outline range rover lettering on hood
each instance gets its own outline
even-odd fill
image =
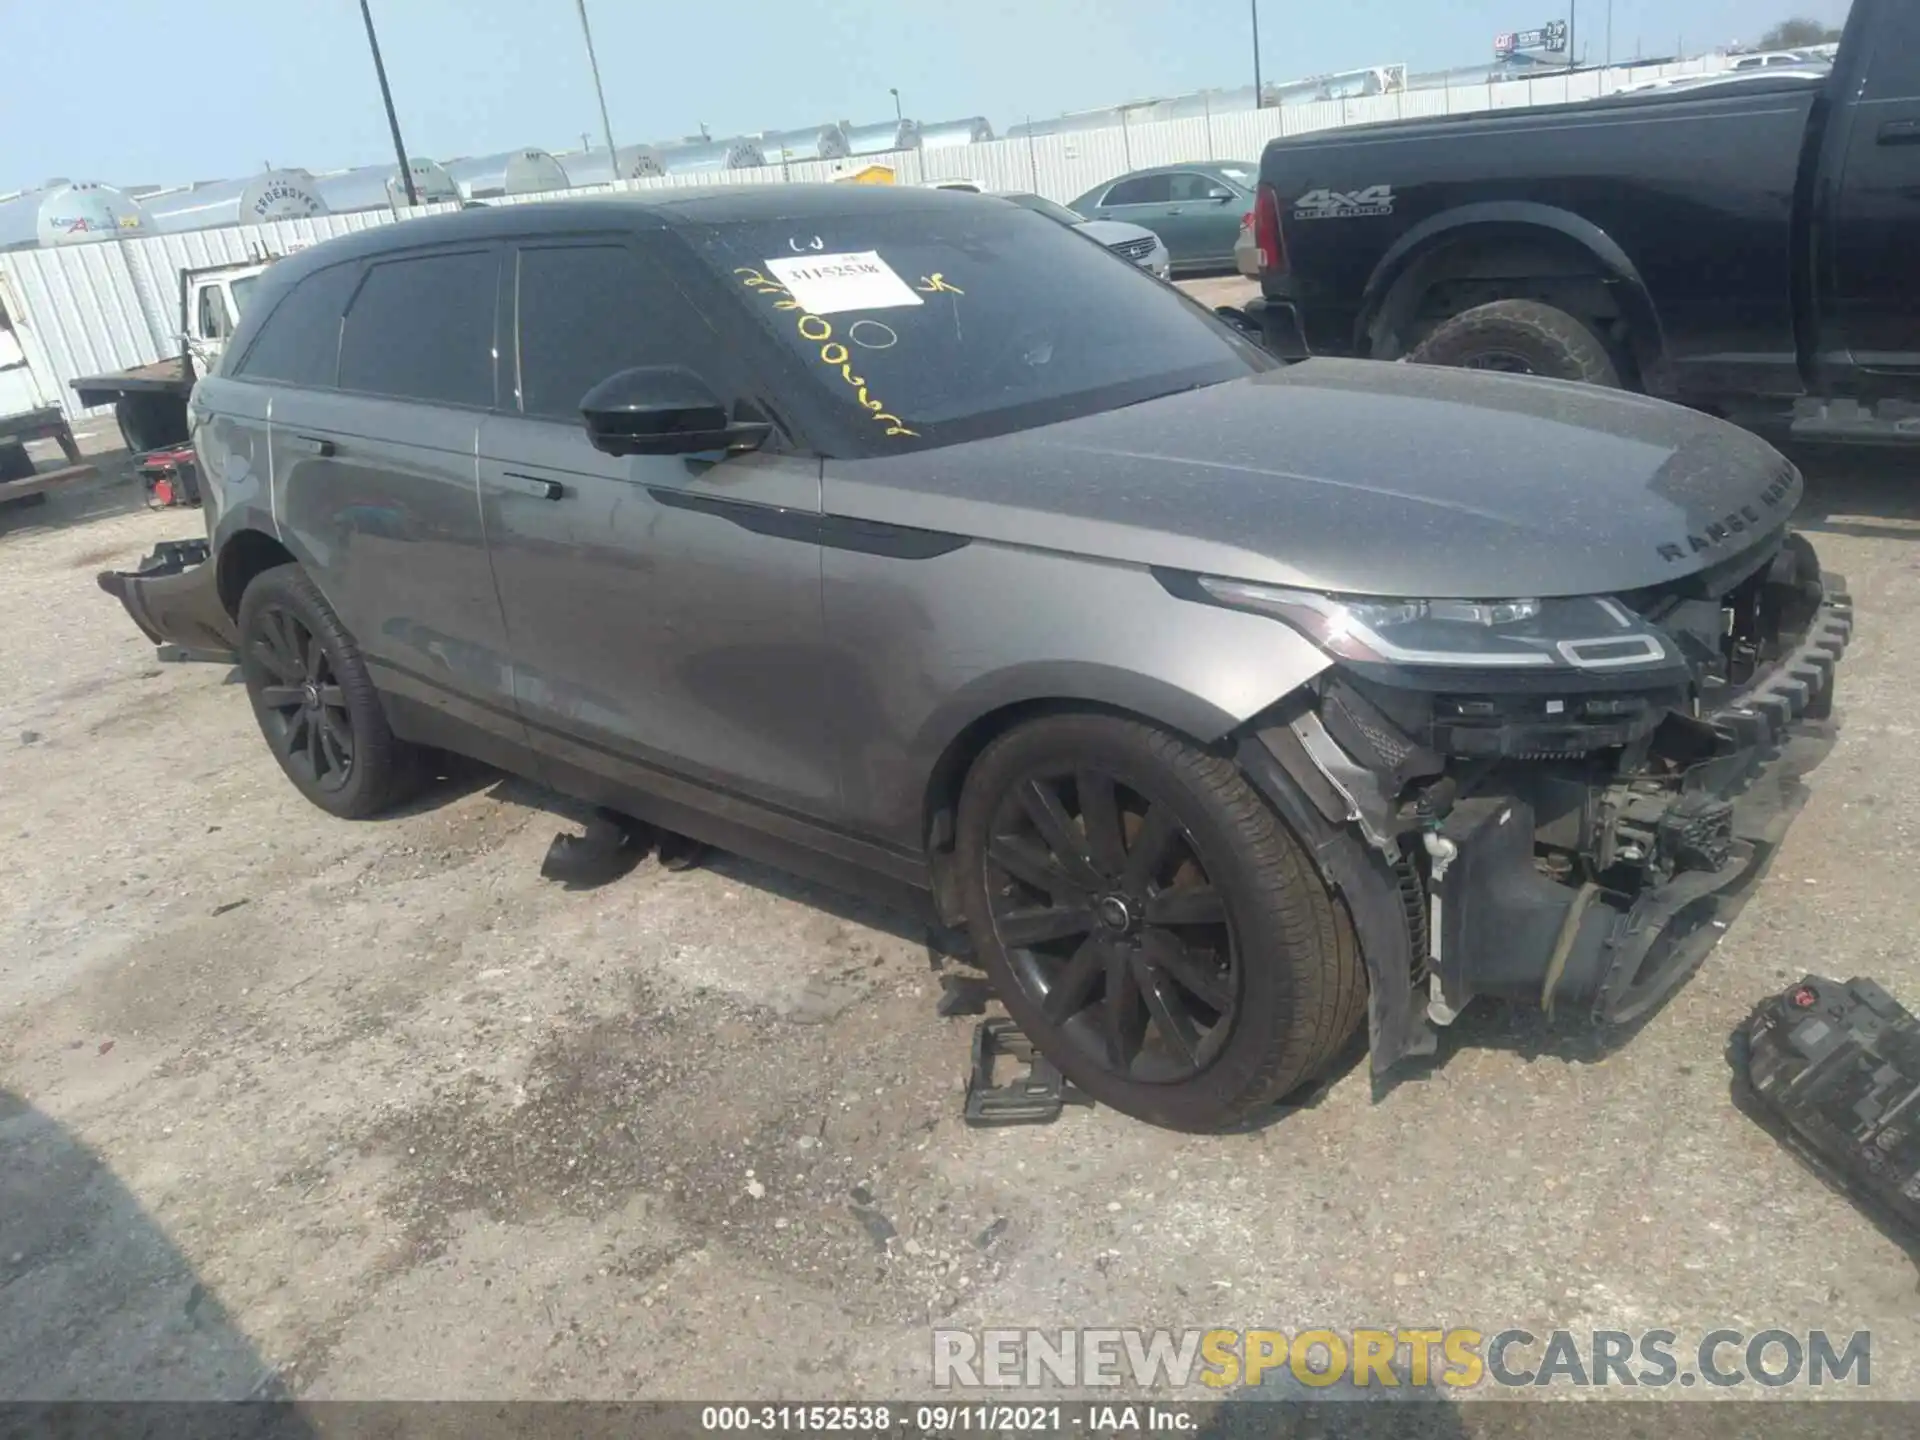
[[[1772,526],[1774,519],[1762,515],[1761,507],[1774,511],[1794,489],[1792,481],[1784,477],[1774,481],[1761,491],[1754,503],[1745,505],[1703,526],[1700,532],[1687,534],[1684,544],[1676,542],[1661,543],[1656,552],[1667,561],[1680,562],[1715,548],[1734,536],[1755,528]]]

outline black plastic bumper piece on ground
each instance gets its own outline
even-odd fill
[[[1811,975],[1760,1003],[1729,1046],[1733,1100],[1832,1186],[1844,1191],[1911,1254],[1920,1243],[1920,1135],[1908,1121],[1920,1096],[1920,1021],[1874,981],[1858,978],[1843,982]]]
[[[237,657],[237,632],[219,596],[210,545],[205,539],[161,542],[135,571],[101,571],[96,578],[101,589],[119,600],[137,626],[157,646],[172,646],[194,657],[232,663]]]
[[[613,882],[633,869],[655,838],[650,826],[602,808],[587,822],[583,835],[556,833],[543,860],[540,873],[543,878],[563,884],[569,890],[594,888]]]
[[[963,1112],[966,1124],[977,1127],[1049,1123],[1059,1118],[1066,1104],[1091,1105],[1091,1099],[1071,1085],[1054,1065],[1036,1052],[1028,1039],[1011,1018],[996,1017],[980,1021],[975,1029]],[[1000,1085],[994,1085],[995,1060],[1002,1055],[1029,1066],[1028,1072]]]

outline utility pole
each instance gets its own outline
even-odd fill
[[[897,123],[903,119],[902,103],[900,97],[900,91],[896,88],[890,87],[889,92],[893,99],[896,109],[896,117]]]
[[[1610,69],[1612,65],[1613,23],[1613,0],[1608,0],[1607,7],[1606,36],[1606,55],[1605,64]]]
[[[618,161],[592,39],[584,0],[577,0],[577,6],[589,60],[594,85],[603,124],[603,131],[609,155],[610,172],[618,180]]]
[[[1578,67],[1577,28],[1577,0],[1569,0],[1570,9],[1568,27],[1568,64],[1570,69]]]
[[[400,176],[409,208],[416,207],[419,202],[392,100],[390,90],[369,7],[368,0],[359,0],[385,110],[389,123],[398,163]]]
[[[1258,20],[1258,0],[1250,0],[1255,99],[1255,109],[1261,108],[1263,100]]]

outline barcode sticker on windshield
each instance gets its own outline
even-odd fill
[[[816,315],[920,305],[924,302],[875,251],[768,259],[765,265],[804,309]]]

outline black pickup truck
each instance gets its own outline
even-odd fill
[[[1263,295],[1246,307],[1275,353],[1403,359],[1504,369],[1625,386],[1755,425],[1787,421],[1806,438],[1920,439],[1920,0],[1856,0],[1831,72],[1782,72],[1564,104],[1371,125],[1273,141],[1264,152],[1254,215]]]

